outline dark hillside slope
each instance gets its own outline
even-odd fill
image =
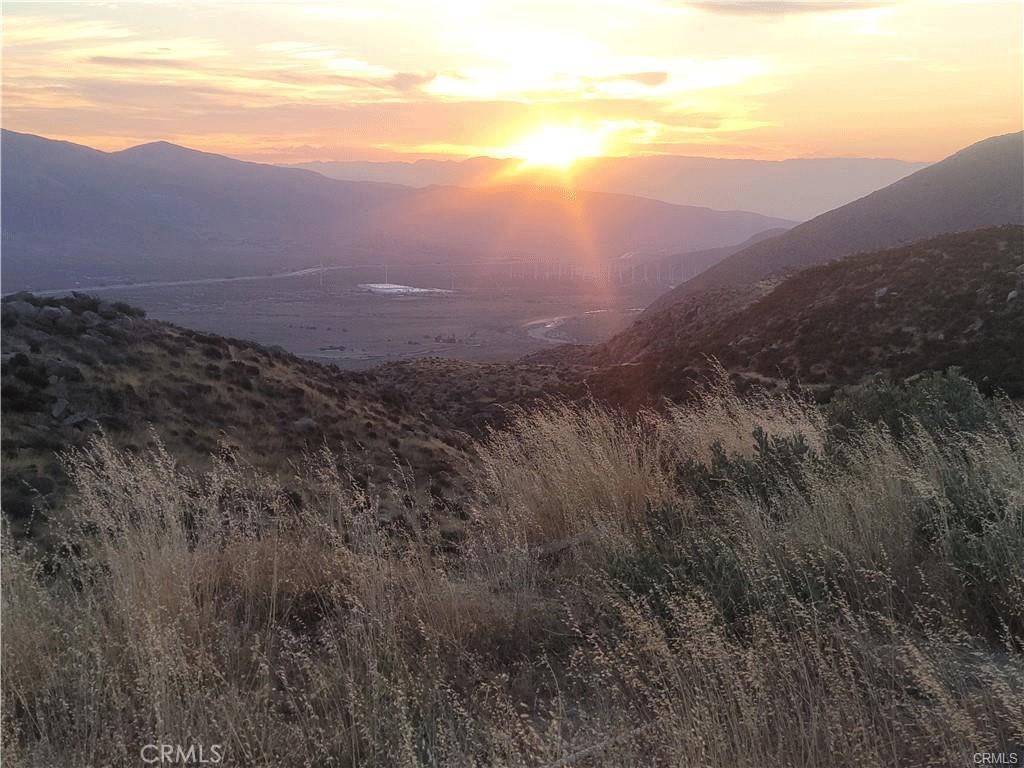
[[[987,390],[1001,389],[1014,398],[1024,397],[1024,226],[993,228],[943,236],[899,248],[853,256],[796,273],[765,294],[752,288],[709,291],[643,318],[614,339],[591,350],[576,350],[568,359],[595,367],[590,386],[612,400],[633,404],[684,397],[709,369],[709,357],[717,358],[741,385],[799,386],[827,397],[836,387],[859,383],[879,373],[898,380],[924,372],[956,366]]]
[[[733,287],[751,283],[779,273],[865,251],[901,245],[937,235],[1007,224],[1024,224],[1024,132],[989,138],[869,195],[795,227],[782,235],[756,244],[729,257],[665,295],[648,309],[654,313],[685,297],[710,288]]]
[[[401,471],[405,488],[446,504],[458,502],[464,489],[463,463],[470,439],[507,417],[507,406],[534,401],[552,394],[579,395],[579,379],[568,370],[527,364],[481,365],[433,359],[390,365],[364,372],[343,371],[272,349],[149,320],[138,309],[80,294],[64,298],[40,298],[18,293],[2,301],[2,431],[3,479],[1,507],[20,533],[32,526],[33,504],[44,511],[34,522],[37,533],[45,531],[45,510],[60,510],[68,483],[57,454],[83,445],[101,429],[119,446],[141,449],[152,444],[155,435],[178,462],[202,469],[221,442],[235,447],[239,458],[275,475],[289,488],[297,469],[288,462],[300,459],[303,450],[326,446],[345,461],[343,469],[360,485],[383,484]]]
[[[32,504],[59,508],[67,482],[56,454],[81,445],[102,428],[119,446],[146,447],[157,435],[173,456],[181,462],[203,464],[222,441],[237,448],[239,456],[287,481],[294,470],[287,462],[305,447],[315,449],[325,444],[347,460],[346,468],[359,483],[382,483],[397,465],[411,467],[422,488],[444,494],[455,489],[457,465],[466,442],[454,429],[439,428],[395,399],[381,397],[380,388],[358,374],[344,374],[331,368],[245,342],[205,334],[146,319],[138,310],[85,296],[43,300],[20,293],[2,301],[3,510],[22,527],[28,522]]]

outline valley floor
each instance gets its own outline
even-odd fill
[[[323,285],[316,274],[296,274],[266,280],[254,279],[214,280],[107,288],[97,295],[143,308],[151,317],[209,333],[280,347],[297,355],[349,369],[363,369],[386,362],[432,357],[441,357],[474,362],[513,360],[562,342],[597,343],[625,328],[661,287],[629,289],[613,293],[602,291],[587,292],[564,286],[458,287],[450,291],[448,283],[429,282],[411,287],[440,288],[435,293],[384,292],[353,281],[352,277],[328,274]],[[554,332],[537,332],[542,320],[557,317],[569,320]]]

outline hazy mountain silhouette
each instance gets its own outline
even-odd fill
[[[162,143],[148,144],[121,153],[104,153],[74,144],[4,131],[2,144],[4,284],[7,291],[29,284],[39,287],[73,285],[78,278],[159,279],[264,272],[311,261],[318,256],[314,249],[326,245],[326,231],[342,209],[350,212],[344,234],[350,243],[366,239],[365,216],[394,191],[386,186],[332,181],[314,173],[239,162]]]
[[[743,231],[742,241],[767,229],[794,223],[742,211],[721,211],[689,206],[678,206],[635,196],[576,192],[562,188],[524,185],[510,185],[489,188],[431,187],[415,190],[383,211],[380,219],[385,226],[393,222],[407,237],[425,247],[437,243],[463,251],[513,257],[534,254],[548,254],[556,259],[562,254],[573,254],[573,261],[614,258],[628,251],[655,253],[679,252],[670,243],[719,243],[719,247],[734,243],[736,234]],[[700,250],[705,246],[694,246],[685,248],[686,252]]]
[[[652,156],[597,158],[580,162],[573,170],[573,186],[586,190],[637,195],[676,204],[706,206],[717,209],[742,209],[801,221],[847,203],[921,169],[927,164],[890,159],[856,158],[816,158],[775,161],[656,155]],[[517,160],[478,157],[455,161],[423,159],[410,162],[397,161],[379,162],[357,161],[309,162],[297,165],[337,179],[388,182],[420,187],[433,185],[490,186],[507,182],[511,171],[522,164]],[[535,184],[561,183],[561,176],[544,170],[518,171],[515,177]]]
[[[797,226],[782,235],[760,242],[727,258],[668,293],[646,311],[651,314],[707,289],[736,286],[751,283],[778,273],[864,251],[896,246],[936,235],[998,225],[1024,223],[1024,132],[988,138],[881,190]]]
[[[757,243],[780,235],[787,231],[787,228],[775,228],[758,233],[739,244],[695,251],[690,251],[663,257],[659,256],[644,256],[642,260],[654,265],[661,261],[668,269],[671,274],[681,274],[685,276],[681,279],[688,279],[702,272],[726,258]]]
[[[245,162],[160,142],[111,153],[4,130],[2,139],[4,290],[72,286],[76,281],[169,279],[256,274],[328,264],[489,260],[512,256],[545,259],[611,259],[625,251],[645,249],[667,253],[727,246],[764,230],[793,223],[742,211],[726,212],[668,204],[634,197],[573,192],[524,186],[482,190],[435,187],[420,189],[377,183],[340,181],[306,170]]]

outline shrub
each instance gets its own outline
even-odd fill
[[[15,765],[132,764],[144,743],[223,743],[230,762],[248,765],[737,765],[967,765],[978,752],[1007,752],[1024,737],[1022,634],[1024,520],[1024,414],[1002,403],[995,422],[967,416],[926,429],[932,402],[910,411],[898,438],[889,427],[858,418],[839,436],[814,406],[787,398],[738,398],[732,390],[707,391],[692,407],[630,417],[598,409],[557,405],[526,413],[479,445],[472,505],[456,536],[435,523],[428,508],[402,508],[387,523],[373,486],[346,474],[326,451],[304,456],[286,487],[249,469],[223,448],[202,476],[186,472],[160,447],[138,455],[117,450],[103,437],[66,459],[76,491],[62,549],[46,574],[31,551],[2,540],[4,758]],[[385,495],[412,503],[406,488],[384,490]]]
[[[829,417],[832,422],[846,431],[854,429],[859,425],[883,423],[898,440],[903,437],[918,424],[933,436],[951,430],[975,430],[999,422],[1000,402],[982,396],[975,383],[963,376],[955,368],[945,373],[928,373],[906,383],[892,383],[881,379],[865,386],[846,388],[829,406]]]

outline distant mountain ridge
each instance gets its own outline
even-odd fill
[[[684,280],[692,278],[726,258],[757,243],[783,234],[789,228],[776,228],[757,233],[741,243],[717,248],[692,251],[666,256],[644,256],[640,262],[656,267],[661,262],[671,274],[682,274]]]
[[[775,238],[765,240],[724,259],[662,297],[647,310],[652,314],[701,291],[745,285],[784,272],[869,250],[892,247],[941,234],[1007,224],[1024,224],[1024,132],[988,138],[881,190],[804,223]]]
[[[159,141],[110,154],[74,144],[6,131],[2,135],[3,274],[5,291],[73,286],[80,280],[139,281],[263,274],[330,264],[454,262],[523,258],[602,261],[636,249],[670,253],[728,246],[766,230],[795,223],[748,212],[679,206],[636,197],[526,186],[481,190],[435,187],[416,189],[395,185],[330,179],[313,171],[244,162]]]
[[[805,220],[849,202],[915,172],[928,164],[891,159],[861,158],[802,158],[777,161],[653,155],[649,156],[596,158],[577,162],[572,171],[572,183],[576,188],[598,192],[630,194],[682,205],[704,206],[724,210],[741,209],[789,219]],[[390,182],[418,187],[441,184],[476,187],[506,183],[511,177],[537,184],[564,183],[561,175],[538,169],[521,169],[519,160],[488,157],[474,157],[461,160],[369,161],[314,161],[290,166],[313,170],[336,179]]]

